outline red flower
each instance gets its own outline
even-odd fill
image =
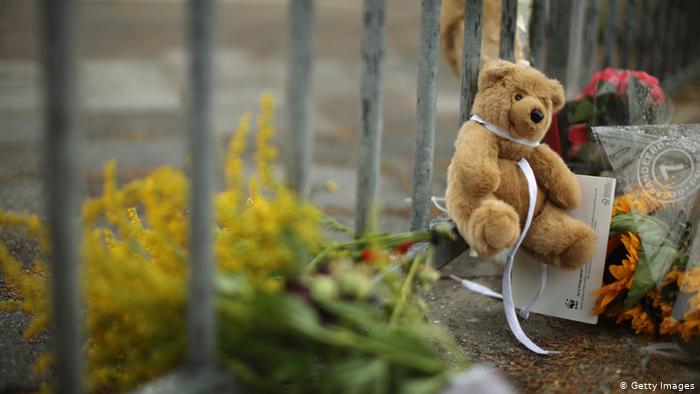
[[[396,246],[395,248],[395,252],[400,255],[403,255],[407,253],[407,252],[414,243],[414,241],[404,241]]]
[[[584,123],[575,124],[570,126],[568,130],[568,139],[572,144],[577,145],[585,143],[589,141],[587,130],[588,126]]]
[[[361,253],[361,260],[367,263],[371,263],[375,261],[377,257],[376,253],[373,250],[369,249],[364,249]]]
[[[665,95],[659,85],[658,79],[642,71],[618,70],[610,67],[596,73],[592,76],[591,81],[583,88],[582,97],[595,97],[602,83],[608,83],[615,87],[615,94],[622,95],[626,93],[630,76],[632,76],[641,82],[649,90],[654,102],[658,104],[665,100]]]

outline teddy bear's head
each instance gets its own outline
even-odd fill
[[[472,113],[508,132],[514,137],[531,141],[537,141],[541,140],[550,126],[552,115],[563,107],[565,100],[562,85],[556,80],[547,78],[544,74],[534,68],[501,60],[486,63],[479,75],[478,82],[478,89],[472,109]]]

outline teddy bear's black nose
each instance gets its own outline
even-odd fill
[[[531,113],[531,120],[535,123],[539,123],[544,117],[543,113],[538,109],[534,109]]]

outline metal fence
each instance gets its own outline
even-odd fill
[[[533,0],[530,42],[533,65],[562,81],[569,92],[575,92],[594,70],[607,66],[629,67],[646,70],[660,77],[665,89],[673,89],[697,73],[700,63],[699,25],[691,18],[700,15],[700,2],[675,0],[582,0],[560,1]],[[51,253],[56,365],[59,393],[81,393],[81,349],[79,296],[77,276],[78,215],[79,185],[76,164],[76,59],[75,52],[76,0],[45,0],[43,4],[46,146],[46,184],[48,192],[48,215],[53,242]],[[216,344],[212,289],[212,192],[214,185],[214,155],[211,113],[214,42],[214,0],[189,0],[188,31],[191,59],[189,71],[190,91],[189,134],[192,159],[191,260],[188,366],[201,367],[214,365]],[[367,229],[367,218],[378,195],[379,159],[382,128],[382,67],[384,52],[385,0],[364,0],[363,15],[361,98],[361,123],[356,215],[356,229],[360,234]],[[290,30],[287,94],[290,158],[287,164],[288,183],[303,197],[308,193],[312,146],[310,111],[313,62],[313,0],[289,0]],[[439,33],[440,0],[421,0],[420,47],[418,67],[411,229],[425,228],[428,224],[434,136]],[[468,117],[476,87],[476,79],[479,70],[483,0],[466,0],[464,43],[461,80],[460,123]],[[503,0],[499,57],[513,60],[517,0]]]

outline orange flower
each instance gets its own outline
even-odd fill
[[[684,320],[681,327],[680,332],[682,337],[685,342],[688,342],[694,336],[700,335],[700,313],[693,313],[692,315],[688,315],[684,316]]]
[[[622,265],[612,265],[607,268],[614,277],[617,280],[594,291],[593,294],[599,295],[594,308],[593,313],[599,316],[605,309],[621,292],[630,288],[639,258],[640,241],[638,235],[631,233],[621,234],[620,239],[627,252],[626,258],[622,260]]]
[[[651,197],[649,193],[642,188],[637,188],[617,198],[616,198],[613,206],[612,215],[614,216],[618,214],[631,212],[643,214],[648,214],[660,208],[663,205],[656,199]]]
[[[656,331],[656,326],[651,320],[649,314],[638,306],[626,309],[618,316],[617,323],[620,323],[626,320],[631,320],[631,325],[637,334],[641,333],[654,334]]]
[[[662,335],[673,335],[681,331],[682,327],[682,323],[670,316],[666,316],[663,320],[659,328],[659,333]]]

